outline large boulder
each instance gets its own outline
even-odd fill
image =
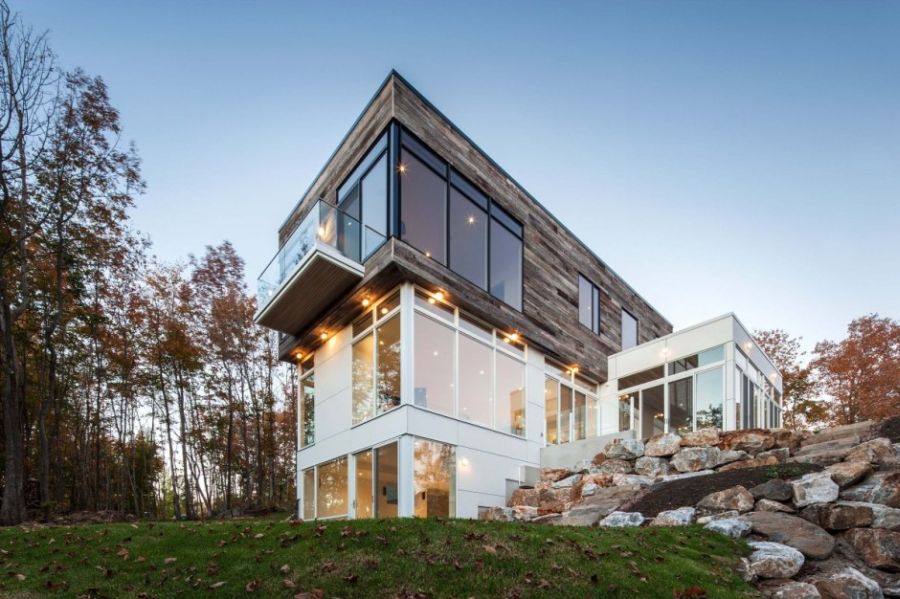
[[[826,467],[826,471],[830,474],[835,483],[842,489],[856,484],[862,480],[872,472],[872,465],[867,461],[846,461],[836,463]]]
[[[846,568],[829,574],[824,579],[815,581],[815,585],[823,598],[832,599],[883,599],[884,595],[878,583],[850,566]]]
[[[704,528],[732,538],[740,538],[747,535],[751,530],[751,524],[742,518],[725,518],[709,521],[704,524]]]
[[[521,505],[517,505],[512,507],[511,506],[513,520],[518,521],[529,521],[538,516],[538,508],[533,506]]]
[[[748,429],[746,430],[733,431],[721,434],[721,440],[719,445],[721,449],[733,449],[746,451],[753,454],[770,449],[775,445],[775,438],[771,432],[763,429]]]
[[[758,453],[756,457],[762,459],[773,457],[778,463],[784,463],[790,456],[790,450],[786,448],[775,448],[770,450]]]
[[[714,474],[716,472],[713,470],[699,470],[701,471],[694,472],[672,473],[674,474],[665,475],[661,477],[661,482],[666,482],[683,479]]]
[[[734,462],[746,460],[750,458],[749,454],[747,452],[740,450],[720,450],[718,455],[717,466],[720,466]]]
[[[696,522],[699,524],[704,525],[712,521],[728,519],[738,519],[740,515],[739,511],[732,510],[698,517]],[[747,526],[749,532],[749,523]]]
[[[692,507],[683,507],[677,509],[660,512],[651,523],[651,526],[663,526],[667,527],[680,526],[686,526],[691,524],[695,521],[696,515],[696,510]]]
[[[890,439],[884,438],[876,438],[861,444],[853,448],[845,457],[845,461],[862,461],[874,464],[879,464],[890,458],[896,457],[895,451]]]
[[[836,543],[833,537],[820,527],[799,517],[783,513],[769,512],[753,512],[744,516],[750,524],[755,533],[765,536],[770,540],[788,545],[798,550],[808,557],[814,559],[826,559],[832,552]]]
[[[654,479],[651,477],[633,474],[622,474],[618,473],[611,476],[614,486],[622,486],[637,485],[644,488],[651,487],[654,483]]]
[[[650,438],[645,444],[644,455],[654,457],[666,457],[671,456],[678,452],[681,446],[681,438],[678,434],[670,432]]]
[[[626,503],[633,500],[641,491],[640,487],[636,486],[612,486],[614,487],[601,488],[591,495],[587,497],[583,497],[577,507],[597,507],[603,510],[603,515],[606,515],[618,509]]]
[[[480,520],[495,521],[513,521],[513,509],[506,507],[494,506],[480,512],[479,517]]]
[[[762,498],[758,500],[754,508],[755,511],[779,512],[784,513],[793,513],[796,511],[784,504],[780,502]]]
[[[643,456],[636,460],[634,467],[634,471],[638,474],[655,478],[669,474],[672,469],[667,459],[659,457]]]
[[[890,572],[900,572],[900,532],[895,532],[883,529],[855,528],[848,531],[845,537],[868,566]]]
[[[878,503],[894,508],[900,508],[900,471],[892,472],[876,472],[859,484],[848,488],[841,492],[840,497],[845,500]]]
[[[765,596],[771,599],[821,599],[821,596],[815,586],[809,583],[790,580],[778,579],[764,581],[759,585]]]
[[[835,501],[839,495],[839,487],[832,479],[828,472],[814,472],[805,475],[797,480],[791,481],[791,485],[793,490],[793,502],[798,508],[815,503],[830,502]]]
[[[637,512],[620,512],[616,511],[609,514],[599,522],[599,526],[604,527],[637,527],[644,523],[645,519],[643,515]]]
[[[552,483],[564,478],[573,474],[568,468],[542,468],[540,472],[540,481]]]
[[[707,447],[717,445],[720,439],[719,434],[719,429],[714,427],[706,427],[693,432],[688,432],[682,436],[681,447]]]
[[[595,525],[605,514],[602,508],[595,506],[575,506],[568,511],[562,513],[560,518],[547,523],[558,526],[580,526],[587,527]]]
[[[611,474],[626,474],[632,472],[632,466],[630,462],[622,459],[614,458],[609,458],[598,465],[593,467],[590,472],[592,473]]]
[[[791,578],[799,572],[805,561],[803,554],[791,547],[782,544],[771,542],[756,542],[750,541],[750,545],[753,551],[750,557],[750,569],[752,573],[761,578]]]
[[[867,527],[871,525],[874,519],[874,514],[872,508],[865,506],[842,505],[836,504],[826,504],[819,512],[819,522],[821,526],[828,530],[836,531],[862,527]]]
[[[671,465],[680,472],[695,472],[714,468],[718,461],[719,450],[715,447],[691,447],[682,449],[671,458]]]
[[[551,487],[557,489],[570,488],[574,486],[579,483],[582,479],[582,474],[573,474],[571,475],[556,481],[551,484]]]
[[[538,507],[540,502],[539,491],[530,487],[520,487],[512,492],[508,504],[510,507],[518,505],[527,506]]]
[[[603,451],[607,458],[626,460],[634,460],[644,455],[644,444],[642,441],[633,439],[617,439],[607,444]]]
[[[900,509],[888,507],[882,504],[852,501],[842,501],[838,501],[836,505],[861,506],[871,509],[873,514],[873,520],[870,526],[874,528],[883,528],[896,531],[900,531]]]
[[[774,429],[769,431],[774,437],[776,448],[786,448],[790,450],[795,450],[799,448],[804,438],[805,434],[800,432],[789,429],[782,428],[780,429]]]
[[[771,479],[766,482],[751,488],[750,492],[756,499],[763,498],[775,501],[789,501],[793,495],[793,489],[789,483],[781,479]]]
[[[737,461],[725,465],[719,468],[720,472],[765,466],[777,465],[779,462],[777,457],[773,455],[768,455],[766,456],[758,456],[754,458]]]
[[[539,498],[538,508],[541,515],[566,511],[571,503],[571,488],[557,489],[548,488],[539,491]]]
[[[708,512],[721,512],[731,510],[735,510],[742,513],[752,510],[754,506],[754,498],[747,489],[739,485],[734,487],[717,492],[712,493],[707,495],[698,502],[697,507]]]

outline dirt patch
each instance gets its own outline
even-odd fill
[[[892,443],[896,443],[900,442],[900,416],[895,416],[884,421],[876,428],[876,437],[885,437],[890,439]]]
[[[664,482],[654,486],[631,504],[620,508],[623,511],[637,511],[648,517],[656,516],[660,512],[686,506],[694,506],[706,495],[740,485],[748,489],[772,479],[779,478],[787,480],[799,477],[807,473],[823,470],[821,466],[813,464],[789,463],[734,470]]]

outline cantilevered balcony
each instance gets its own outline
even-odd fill
[[[384,236],[368,227],[363,227],[359,221],[331,204],[321,200],[313,205],[310,211],[259,277],[257,298],[258,306],[255,320],[259,324],[286,334],[296,334],[310,325],[316,317],[363,278],[364,272],[362,261],[384,241]]]

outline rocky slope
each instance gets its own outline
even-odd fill
[[[835,427],[811,436],[783,429],[724,432],[709,428],[682,436],[670,432],[644,441],[628,440],[610,443],[603,452],[568,469],[544,469],[535,487],[521,487],[513,493],[508,506],[493,508],[484,514],[484,518],[577,526],[682,526],[697,524],[732,537],[747,537],[753,552],[744,562],[745,575],[767,596],[790,599],[819,597],[857,599],[900,596],[900,443],[896,443],[899,417],[877,425],[871,422]]]

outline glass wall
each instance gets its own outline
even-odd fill
[[[693,377],[687,377],[669,383],[669,429],[682,435],[693,430]]]
[[[715,369],[700,372],[696,375],[697,387],[697,403],[696,410],[697,428],[710,427],[723,428],[724,387],[724,368],[713,368]]]
[[[315,511],[316,507],[315,482],[315,468],[309,468],[303,472],[303,509],[302,518],[305,520],[313,520],[316,516]]]
[[[636,404],[639,398],[637,392],[633,392],[628,394],[620,395],[618,399],[618,431],[625,431],[632,429],[631,417],[632,409],[632,404]]]
[[[375,143],[358,165],[339,188],[337,196],[339,208],[357,220],[359,224],[348,221],[347,226],[363,226],[362,236],[347,235],[348,239],[359,239],[362,244],[362,259],[368,257],[385,239],[388,234],[388,180],[387,135],[385,134]]]
[[[373,487],[374,483],[373,470],[374,461],[372,449],[355,454],[356,490],[356,518],[374,518],[375,512]]]
[[[419,517],[453,517],[455,513],[455,479],[456,457],[455,446],[422,439],[416,439],[414,443],[414,516]]]
[[[525,380],[524,345],[462,313],[444,299],[417,289],[414,306],[413,337],[414,405],[432,410],[519,436],[525,435]]]
[[[597,386],[581,377],[573,376],[572,372],[558,366],[548,360],[545,367],[545,439],[547,445],[560,444],[596,436],[599,429],[598,399],[595,393]]]
[[[555,379],[546,376],[545,381],[545,434],[546,444],[550,445],[559,443],[558,431],[559,412],[559,382]]]
[[[397,516],[398,496],[398,467],[397,442],[371,449],[355,454],[356,480],[356,518],[388,518]]]
[[[343,456],[337,459],[318,466],[316,497],[317,518],[323,518],[348,515],[348,481],[347,458]]]
[[[395,293],[374,306],[353,323],[352,330],[355,339],[352,350],[352,423],[355,425],[400,405],[401,392],[400,369],[400,334],[399,295]]]
[[[518,310],[522,310],[522,225],[433,152],[404,129],[401,134],[399,174],[400,238],[416,248]]]
[[[651,437],[665,432],[664,397],[664,386],[658,386],[645,389],[640,392],[641,399],[640,416],[640,430],[643,438]]]
[[[638,341],[638,321],[633,315],[623,308],[621,314],[621,328],[622,350],[628,349],[637,345]]]
[[[300,422],[299,431],[299,443],[301,448],[315,443],[315,377],[313,368],[314,362],[314,353],[302,363],[300,368],[301,376],[299,390],[300,395],[299,410],[299,418]]]

